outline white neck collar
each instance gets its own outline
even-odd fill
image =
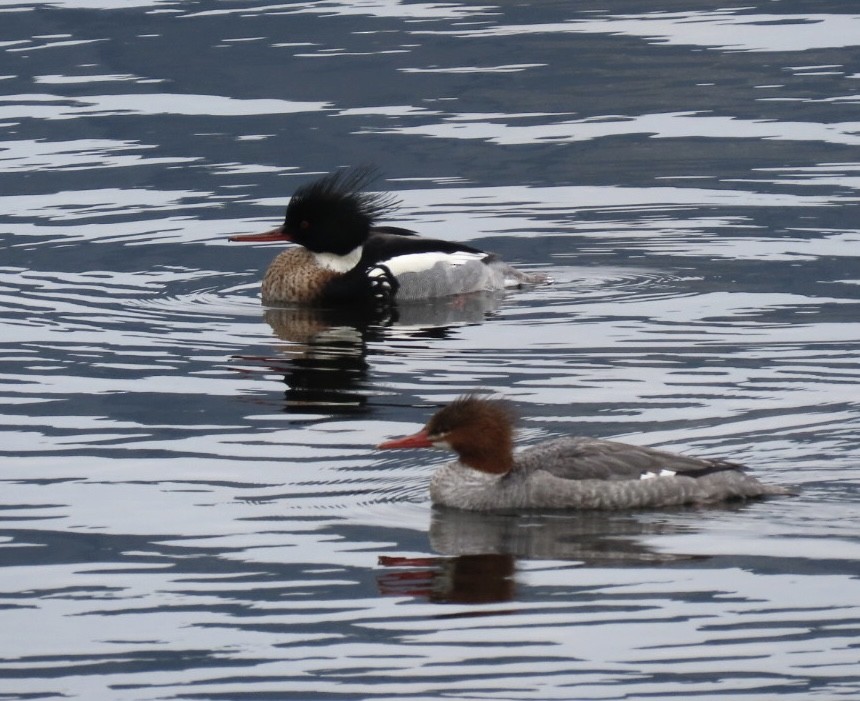
[[[340,255],[329,253],[321,253],[313,252],[314,258],[318,264],[325,269],[340,273],[344,273],[354,268],[358,263],[361,257],[363,250],[363,246],[359,246],[346,254]]]

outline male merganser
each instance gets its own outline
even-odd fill
[[[513,414],[504,402],[469,395],[460,398],[436,413],[421,431],[413,435],[381,443],[378,448],[440,447],[453,450],[459,459],[438,469],[431,478],[430,493],[433,503],[466,510],[481,511],[545,508],[550,509],[594,509],[609,510],[714,503],[728,500],[791,494],[788,489],[764,484],[745,472],[741,465],[717,459],[700,459],[622,443],[585,437],[562,437],[529,448],[513,456]]]
[[[393,210],[396,201],[391,195],[363,192],[374,176],[371,169],[337,171],[298,189],[288,203],[285,220],[281,226],[261,234],[232,236],[231,241],[286,241],[300,244],[301,248],[287,250],[276,257],[266,272],[262,285],[263,304],[294,303],[342,304],[357,303],[389,303],[395,300],[417,300],[482,291],[494,291],[513,286],[546,281],[545,276],[520,272],[500,260],[497,256],[460,243],[425,238],[403,228],[375,225],[379,217]]]

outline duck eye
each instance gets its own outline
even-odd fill
[[[299,224],[299,228],[303,229],[307,229],[310,227],[310,223],[306,220],[302,220]]]

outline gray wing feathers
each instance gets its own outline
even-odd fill
[[[574,437],[558,439],[523,451],[518,457],[517,463],[527,470],[541,470],[563,479],[640,480],[643,474],[668,471],[693,477],[726,470],[743,470],[742,466],[719,460],[708,460],[683,456],[648,448],[595,439]]]
[[[422,270],[410,270],[396,271],[391,265],[400,285],[397,295],[399,300],[415,300],[481,291],[504,290],[504,277],[484,263],[481,256],[463,253],[455,266],[448,260],[441,260]]]

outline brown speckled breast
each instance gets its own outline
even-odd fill
[[[262,283],[262,300],[264,304],[291,303],[312,303],[318,301],[324,285],[339,274],[336,272],[320,267],[307,249],[296,247],[284,251],[277,256],[268,268]]]

